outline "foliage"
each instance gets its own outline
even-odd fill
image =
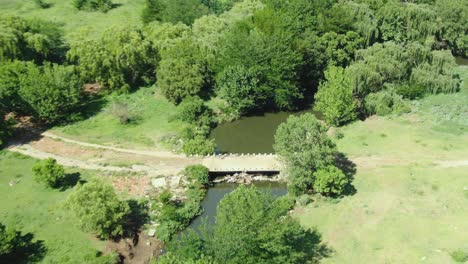
[[[454,261],[460,263],[464,263],[468,261],[468,253],[460,249],[458,250],[456,250],[450,253],[450,255]]]
[[[66,176],[64,168],[59,164],[58,164],[56,160],[52,158],[49,158],[38,162],[33,166],[32,170],[34,174],[34,181],[41,182],[50,187],[56,188],[62,184]]]
[[[183,100],[181,104],[179,106],[179,113],[177,114],[177,118],[185,122],[192,124],[197,124],[199,121],[201,116],[206,115],[210,116],[209,109],[206,105],[205,105],[203,100],[198,97],[187,97],[187,98]]]
[[[264,14],[256,13],[259,25],[246,22],[239,22],[230,30],[226,34],[222,42],[218,63],[219,73],[231,66],[235,67],[240,66],[247,70],[253,68],[255,75],[261,76],[255,88],[256,91],[261,91],[261,94],[257,92],[256,97],[264,100],[269,103],[268,107],[279,109],[293,109],[298,106],[296,103],[303,98],[301,89],[299,86],[299,72],[302,62],[300,53],[292,48],[293,38],[293,34],[283,31],[277,32],[269,30],[279,22],[269,14]],[[240,88],[246,88],[242,84]],[[257,28],[261,26],[265,28]]]
[[[0,146],[4,143],[4,139],[5,141],[11,134],[11,125],[9,121],[10,120],[5,120],[5,114],[0,109]]]
[[[186,140],[183,145],[183,152],[187,155],[204,155],[202,156],[213,154],[215,150],[215,143],[213,139],[207,139],[202,136],[195,136],[194,138]]]
[[[315,192],[321,193],[327,195],[338,195],[342,193],[349,182],[349,181],[345,174],[338,168],[332,165],[330,165],[324,168],[320,168],[316,171],[315,171],[313,175],[315,179],[313,187]]]
[[[45,0],[34,0],[35,5],[40,8],[45,9],[50,7],[52,5],[43,1]]]
[[[184,169],[183,173],[187,178],[190,182],[193,182],[197,184],[195,185],[200,185],[205,188],[208,186],[209,182],[209,169],[202,165],[191,165],[189,166],[188,166]]]
[[[177,241],[170,243],[169,250],[170,258],[175,258],[181,263],[197,263],[202,260],[212,263],[311,263],[322,256],[324,248],[320,245],[320,238],[315,232],[304,229],[286,213],[293,205],[287,197],[274,200],[270,195],[262,193],[255,188],[241,185],[234,191],[223,198],[218,206],[215,225],[202,230],[199,234],[195,232],[190,232],[182,237]],[[162,258],[160,263],[174,263]]]
[[[382,39],[386,41],[392,40],[398,43],[407,42],[416,40],[422,43],[428,38],[435,36],[437,29],[437,19],[436,12],[429,5],[410,3],[406,3],[398,1],[389,1],[376,13],[378,21]]]
[[[343,68],[335,67],[330,67],[325,73],[326,81],[321,83],[318,91],[315,96],[315,109],[323,114],[326,122],[329,124],[338,126],[355,119],[356,117],[356,104],[354,100],[351,80],[345,72]]]
[[[28,67],[27,68],[28,63],[23,62],[15,60],[16,61],[10,62],[0,63],[0,111],[7,112],[16,112],[22,114],[32,113],[31,107],[23,100],[19,94],[20,86],[20,77],[26,75]]]
[[[158,21],[172,23],[176,23],[181,22],[188,25],[192,24],[194,20],[200,17],[209,13],[209,8],[205,5],[199,0],[146,0],[145,6],[143,10],[142,19],[144,23],[148,23],[154,21]]]
[[[123,228],[125,223],[126,217],[129,213],[130,209],[127,203],[120,200],[111,186],[99,180],[92,180],[86,183],[76,186],[67,199],[67,207],[71,209],[78,218],[80,227],[86,231],[92,231],[100,238],[113,238],[121,236],[125,230]]]
[[[349,31],[344,34],[338,34],[333,32],[329,32],[320,37],[320,41],[323,46],[324,52],[327,55],[328,65],[332,65],[344,67],[348,66],[354,59],[354,53],[358,50],[364,47],[364,39],[357,34],[357,33],[353,31]]]
[[[30,233],[23,235],[18,231],[7,227],[0,222],[0,260],[5,263],[25,263],[36,262],[42,259],[45,252],[45,249],[42,241],[37,241],[33,242],[32,240],[34,236]]]
[[[0,15],[0,30],[2,33],[0,36],[0,61],[13,60],[33,60],[37,62],[50,61],[58,62],[62,60],[64,53],[64,42],[62,38],[63,33],[57,24],[52,22],[36,19],[25,19],[15,16]]]
[[[255,110],[261,110],[267,103],[266,97],[269,89],[259,84],[261,78],[255,67],[248,69],[241,65],[237,66],[229,66],[221,72],[217,79],[217,84],[220,96],[226,100],[229,104],[239,115],[243,115]]]
[[[439,32],[439,37],[441,41],[447,41],[449,45],[454,53],[463,56],[468,56],[468,34],[466,29],[468,28],[468,6],[464,0],[435,0],[435,9],[437,14],[441,21]]]
[[[82,85],[75,73],[75,68],[72,66],[64,66],[46,63],[43,67],[38,67],[33,64],[28,63],[25,74],[20,76],[20,88],[18,92],[24,105],[26,103],[32,110],[31,114],[36,117],[48,123],[57,123],[69,120],[73,117],[72,114],[77,111],[81,103],[82,95],[81,91]]]
[[[453,57],[449,51],[432,51],[430,61],[422,63],[413,69],[410,79],[410,82],[416,86],[425,87],[426,92],[431,94],[444,93],[453,93],[458,91],[461,83],[459,75],[455,72],[456,65]]]
[[[99,37],[95,39],[90,36],[88,32],[82,31],[80,34],[81,41],[73,42],[67,55],[70,61],[76,63],[78,71],[83,81],[89,83],[97,82],[110,90],[128,91],[139,86],[150,83],[153,79],[157,56],[150,42],[144,38],[143,33],[138,29],[128,26],[124,27],[112,27],[108,29]]]
[[[376,114],[381,116],[388,115],[392,113],[399,114],[410,112],[411,108],[407,102],[403,100],[402,96],[399,95],[392,90],[381,91],[376,93],[372,93],[366,96],[364,102],[365,107],[367,115],[371,115]]]
[[[74,7],[80,10],[93,11],[97,11],[106,12],[113,8],[113,4],[111,0],[72,0],[73,2]]]
[[[205,90],[209,82],[209,74],[206,62],[200,55],[198,47],[191,38],[182,38],[169,48],[162,52],[162,58],[157,75],[157,84],[161,89],[162,93],[172,102],[178,104],[186,97],[190,96],[201,95]]]
[[[274,148],[276,152],[286,162],[289,182],[288,187],[293,195],[298,196],[313,188],[313,172],[320,168],[333,164],[334,154],[336,151],[336,147],[326,134],[327,129],[311,114],[307,113],[300,116],[290,116],[285,123],[281,124],[276,131]]]
[[[158,211],[156,221],[161,224],[157,231],[158,238],[168,243],[176,233],[184,229],[194,217],[202,213],[201,202],[204,199],[209,182],[209,178],[208,169],[201,165],[192,165],[186,167],[182,173],[186,176],[185,180],[188,182],[186,194],[186,199],[182,200],[173,199],[173,194],[168,190],[163,190],[156,199],[159,202],[155,209]]]

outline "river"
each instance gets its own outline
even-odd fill
[[[211,138],[215,139],[219,151],[229,153],[273,153],[274,135],[278,126],[283,122],[291,115],[299,115],[308,112],[316,114],[312,109],[296,112],[286,112],[266,113],[261,115],[245,117],[229,123],[225,123],[220,125],[214,129],[210,136]]]

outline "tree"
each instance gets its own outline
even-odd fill
[[[155,67],[157,59],[157,55],[149,40],[145,39],[142,32],[129,26],[124,26],[120,27],[112,27],[104,31],[102,35],[96,39],[89,36],[88,32],[82,31],[79,36],[81,41],[72,42],[69,51],[67,55],[70,61],[77,64],[77,69],[83,82],[92,83],[96,82],[100,84],[104,87],[112,91],[118,90],[123,91],[127,91],[151,82],[154,78]]]
[[[142,12],[142,20],[144,24],[147,24],[154,21],[161,21],[162,11],[164,10],[163,1],[161,0],[145,0],[145,5]]]
[[[113,8],[113,4],[111,0],[73,0],[73,4],[76,8],[80,10],[91,11],[97,11],[106,12]]]
[[[237,66],[229,66],[217,77],[217,85],[220,96],[226,100],[229,104],[240,116],[251,112],[255,110],[261,110],[266,104],[267,98],[271,96],[272,90],[260,84],[260,79],[259,73],[256,68],[246,68],[241,65]]]
[[[332,165],[330,165],[324,168],[320,168],[316,171],[315,171],[313,175],[315,179],[313,186],[315,192],[321,193],[327,195],[338,195],[342,193],[347,185],[348,185],[349,181],[345,174],[338,168]]]
[[[315,109],[321,112],[324,116],[327,123],[333,125],[339,126],[356,118],[356,104],[354,100],[351,79],[346,74],[343,68],[331,66],[325,73],[326,81],[322,82],[316,95],[315,96]]]
[[[25,62],[14,60],[16,61],[0,63],[0,111],[5,113],[14,112],[22,114],[30,114],[32,110],[30,105],[22,99],[19,93],[20,87],[20,78],[23,76],[27,76],[28,66],[33,63],[29,62]]]
[[[254,186],[250,187],[242,185],[231,193],[225,196],[218,205],[215,224],[207,227],[199,233],[191,232],[177,240],[170,243],[168,249],[168,256],[161,259],[156,263],[198,263],[203,260],[203,263],[311,263],[321,258],[325,250],[320,244],[320,237],[316,232],[305,229],[287,213],[293,205],[293,200],[288,197],[284,197],[274,200],[272,196],[258,191]],[[172,262],[167,261],[172,258]]]
[[[52,158],[49,158],[42,161],[38,161],[32,168],[34,175],[34,179],[36,182],[40,182],[50,187],[55,188],[59,187],[62,184],[66,177],[65,171],[63,166],[59,165],[56,160]]]
[[[436,13],[441,21],[441,25],[439,29],[438,39],[443,42],[448,42],[449,45],[454,53],[463,56],[468,56],[468,34],[467,30],[468,26],[468,6],[464,0],[435,0],[435,7]]]
[[[11,130],[10,126],[9,121],[5,120],[5,116],[4,111],[3,113],[1,109],[0,111],[0,147],[4,142],[4,140],[8,138],[10,135]]]
[[[327,55],[328,65],[331,65],[345,67],[349,65],[354,59],[354,55],[356,51],[364,47],[364,39],[357,34],[357,33],[353,31],[349,31],[344,34],[337,34],[333,32],[329,32],[320,37],[320,42],[323,46],[323,52]]]
[[[191,38],[185,37],[187,38],[182,38],[169,48],[162,52],[162,58],[157,75],[157,84],[161,89],[166,98],[172,102],[178,104],[186,97],[200,95],[207,92],[206,90],[209,86],[210,80],[210,74],[205,60],[200,56],[201,54],[198,47]]]
[[[285,123],[281,124],[276,131],[274,148],[276,152],[286,163],[288,174],[288,187],[293,195],[300,195],[312,189],[313,183],[313,173],[319,168],[333,164],[336,147],[326,134],[327,129],[309,112],[300,116],[290,116]]]
[[[85,231],[92,231],[100,238],[106,239],[109,238],[114,238],[122,235],[124,231],[124,226],[126,218],[130,211],[128,204],[120,200],[112,187],[99,180],[92,180],[86,183],[77,185],[67,199],[66,203],[67,207],[71,209],[78,218],[80,227]]]
[[[46,60],[48,61],[59,62],[63,59],[64,49],[63,33],[59,26],[55,23],[50,22],[38,19],[24,19],[16,16],[0,15],[0,29],[2,33],[0,36],[0,61],[15,60],[33,60],[40,63]]]
[[[55,64],[51,64],[47,63],[40,67],[33,64],[29,63],[24,74],[20,76],[20,88],[18,92],[21,98],[31,109],[30,114],[48,123],[56,123],[65,121],[70,119],[81,103],[82,95],[82,84],[76,74],[74,66],[63,66]]]

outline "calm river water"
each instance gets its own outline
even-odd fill
[[[237,153],[273,153],[274,135],[278,126],[283,122],[291,115],[299,115],[308,112],[314,113],[311,109],[298,112],[287,112],[267,113],[263,115],[246,117],[240,119],[233,122],[221,124],[212,131],[211,138],[214,138],[220,152]]]

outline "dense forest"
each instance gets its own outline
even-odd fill
[[[468,2],[464,0],[220,0],[146,0],[140,16],[140,27],[117,25],[107,28],[100,35],[85,29],[77,29],[73,40],[66,38],[61,24],[47,20],[0,14],[0,145],[13,135],[16,124],[28,117],[35,125],[49,127],[76,122],[91,117],[90,105],[102,98],[134,93],[152,85],[168,101],[177,107],[177,113],[163,113],[188,125],[176,138],[182,143],[181,152],[187,155],[208,155],[215,152],[215,142],[208,137],[212,129],[221,123],[260,113],[303,110],[311,107],[321,114],[321,121],[311,114],[289,118],[276,132],[274,150],[284,160],[287,168],[289,195],[276,200],[252,187],[240,187],[220,202],[215,225],[176,237],[201,211],[200,206],[209,184],[208,169],[197,165],[187,167],[183,172],[187,179],[188,192],[185,202],[174,201],[172,192],[163,192],[151,202],[158,205],[160,227],[156,235],[167,244],[167,252],[154,263],[315,263],[330,251],[320,243],[320,235],[301,226],[288,212],[299,200],[312,193],[330,197],[338,197],[350,191],[352,173],[336,162],[338,149],[327,134],[328,127],[340,127],[358,119],[363,120],[373,115],[399,115],[411,111],[410,102],[434,94],[459,92],[462,81],[456,70],[455,56],[467,58],[468,54]],[[79,219],[80,227],[103,239],[122,237],[134,221],[135,206],[120,200],[112,188],[96,180],[75,188],[65,204]],[[36,165],[33,169],[37,181],[51,188],[60,188],[65,180],[65,170],[51,159]],[[70,7],[83,12],[109,12],[118,6],[110,0],[70,0]],[[0,222],[0,232],[11,238],[0,252],[13,260],[21,249],[20,233],[6,228]],[[132,114],[125,103],[115,103],[112,110],[123,126],[132,123]],[[37,0],[37,8],[49,8],[47,1]]]

